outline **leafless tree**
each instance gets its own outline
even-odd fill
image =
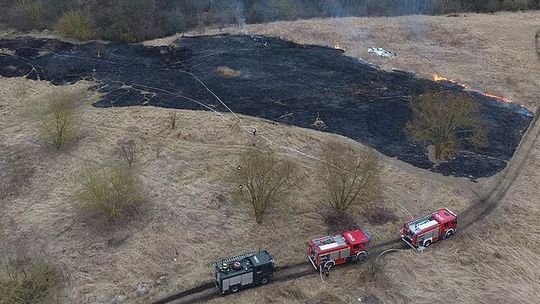
[[[235,192],[238,199],[251,205],[254,210],[256,222],[261,225],[265,214],[271,205],[284,201],[298,180],[298,168],[294,163],[288,160],[278,158],[274,152],[270,151],[261,151],[254,149],[250,149],[242,155],[238,166],[235,170],[235,177],[238,184],[238,188]]]
[[[122,157],[128,164],[129,168],[131,168],[136,156],[137,152],[137,145],[134,139],[124,139],[118,141],[119,150]]]
[[[339,142],[328,142],[323,148],[321,154],[321,158],[323,162],[320,168],[320,176],[325,186],[328,202],[338,216],[343,216],[352,206],[369,202],[378,196],[381,186],[379,157],[373,150],[369,149],[358,150]]]
[[[177,113],[175,112],[170,112],[168,115],[168,122],[169,126],[173,131],[176,127],[177,123]]]
[[[540,56],[540,31],[539,29],[536,33],[536,36],[535,34],[534,39],[536,43],[536,56],[537,54],[539,58]]]
[[[103,43],[96,42],[95,45],[95,53],[98,58],[100,58],[105,55],[107,48],[107,44]]]
[[[414,98],[411,104],[413,115],[412,121],[407,122],[405,130],[409,137],[427,147],[434,146],[435,150],[435,158],[438,160],[443,160],[455,154],[462,143],[466,141],[476,146],[481,146],[485,144],[487,136],[485,128],[481,122],[477,103],[468,93],[459,93],[447,91],[441,92],[428,92]]]

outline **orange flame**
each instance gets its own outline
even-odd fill
[[[509,103],[513,103],[513,101],[505,97],[495,95],[487,93],[479,92],[481,94],[485,96],[494,98],[500,101]]]
[[[441,76],[436,74],[434,74],[432,78],[434,81],[439,82],[449,82],[460,86],[464,88],[469,88],[469,86],[459,81]]]
[[[448,78],[435,74],[434,74],[432,78],[434,81],[439,82],[449,82],[460,86],[464,88],[464,89],[468,89],[468,91],[472,91],[488,97],[494,98],[502,102],[513,103],[513,101],[505,97],[492,94],[486,93],[476,90],[469,90],[470,88],[469,86],[457,80],[452,79]]]

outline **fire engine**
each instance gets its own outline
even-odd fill
[[[456,214],[446,208],[443,208],[438,211],[409,222],[405,223],[401,231],[401,239],[414,248],[427,247],[431,244],[451,236],[454,235],[457,230],[457,218]]]
[[[320,237],[309,242],[308,247],[308,259],[316,270],[320,270],[324,269],[328,270],[335,265],[343,264],[347,262],[355,262],[364,259],[369,252],[367,246],[371,240],[371,239],[368,233],[359,229],[353,229],[331,236]]]
[[[221,294],[234,293],[242,289],[257,285],[266,284],[273,278],[274,260],[267,250],[256,253],[252,252],[214,262],[215,272],[214,282],[216,287]],[[365,230],[354,228],[334,235],[317,238],[309,242],[307,253],[309,261],[316,270],[328,272],[334,266],[365,259],[369,253],[368,247],[370,246],[371,240],[369,233]],[[453,235],[457,230],[457,215],[448,209],[444,208],[438,211],[405,223],[401,232],[401,239],[412,247],[421,250],[433,243]]]
[[[273,275],[274,262],[272,257],[266,250],[255,253],[252,252],[229,258],[220,260],[215,263],[215,277],[214,281],[217,288],[221,294],[234,293],[240,290],[251,286],[268,283],[272,279]]]

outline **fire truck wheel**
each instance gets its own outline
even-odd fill
[[[366,253],[364,252],[360,252],[356,254],[355,262],[364,260],[366,257]]]
[[[423,245],[425,247],[429,247],[431,244],[431,240],[428,240],[424,242]]]
[[[231,288],[232,293],[235,293],[239,291],[239,286],[237,285],[233,286]]]
[[[266,278],[262,278],[261,280],[261,284],[263,284],[263,285],[268,283],[269,279],[268,281],[268,278],[264,277]]]

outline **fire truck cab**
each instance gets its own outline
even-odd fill
[[[334,266],[348,262],[355,262],[364,259],[369,252],[367,246],[371,240],[371,239],[368,233],[359,229],[347,231],[331,236],[320,237],[309,242],[308,247],[308,257],[311,263],[316,270],[329,269]]]
[[[215,264],[215,276],[214,281],[217,288],[221,294],[234,293],[240,290],[251,286],[268,283],[273,278],[273,272],[274,262],[270,254],[266,250],[255,253],[252,252],[218,261]]]
[[[401,239],[413,248],[426,247],[440,240],[454,235],[457,230],[457,215],[448,209],[444,208],[436,212],[434,212],[418,219],[405,223],[401,231]]]

